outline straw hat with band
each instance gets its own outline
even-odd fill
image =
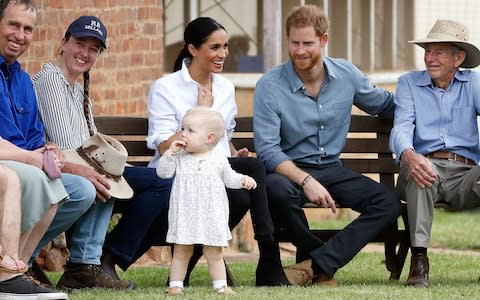
[[[480,51],[476,46],[469,42],[469,30],[461,23],[449,20],[437,20],[433,27],[431,29],[426,38],[409,41],[409,43],[414,43],[424,48],[425,48],[426,44],[433,43],[451,43],[455,45],[466,52],[466,57],[460,67],[465,68],[476,68],[480,63]]]
[[[126,148],[116,139],[100,133],[97,133],[87,139],[81,147],[76,150],[64,150],[65,160],[71,162],[87,166],[92,167],[100,174],[105,176],[111,187],[109,191],[112,196],[119,199],[130,199],[133,195],[133,191],[122,175],[124,171],[128,155]]]

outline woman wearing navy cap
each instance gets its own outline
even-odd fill
[[[108,183],[94,169],[70,163],[71,172],[89,179],[97,189],[97,203],[71,228],[71,255],[65,271],[58,284],[61,288],[71,289],[89,287],[120,288],[131,288],[133,284],[119,279],[115,269],[115,263],[125,270],[155,243],[156,239],[164,240],[167,229],[167,214],[171,180],[159,179],[154,169],[145,167],[126,167],[123,176],[134,191],[134,195],[130,202],[129,210],[125,212],[119,222],[105,239],[114,203],[110,196]],[[101,20],[93,16],[81,16],[68,27],[59,49],[60,55],[55,62],[46,62],[40,72],[32,78],[38,97],[40,114],[44,122],[47,139],[55,142],[63,149],[68,150],[77,149],[93,134],[97,132],[94,122],[91,101],[89,97],[89,71],[97,60],[101,52],[106,49],[107,30]],[[102,245],[107,259],[104,269],[101,265]],[[83,87],[77,80],[83,75]]]

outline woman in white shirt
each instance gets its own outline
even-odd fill
[[[149,128],[147,143],[149,148],[156,150],[156,154],[149,167],[156,167],[159,158],[168,148],[173,140],[180,139],[180,132],[183,117],[189,108],[202,105],[210,107],[218,111],[222,116],[225,122],[226,134],[216,147],[227,156],[232,167],[237,172],[251,176],[256,180],[258,187],[252,191],[227,189],[230,207],[229,225],[231,229],[235,227],[250,208],[254,226],[255,238],[258,243],[260,256],[256,272],[256,286],[269,286],[288,285],[281,263],[278,244],[273,236],[274,228],[268,207],[268,203],[265,184],[265,171],[262,163],[253,158],[249,157],[249,151],[245,148],[237,150],[230,141],[235,127],[235,118],[237,111],[234,85],[226,78],[218,74],[223,70],[223,66],[228,53],[228,37],[225,28],[213,19],[206,17],[199,17],[188,24],[184,33],[184,46],[176,60],[173,73],[156,80],[151,86],[148,98]],[[201,254],[201,249],[196,249],[190,264],[192,269]],[[185,279],[187,284],[191,267]]]

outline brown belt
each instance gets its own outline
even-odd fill
[[[468,165],[474,165],[474,162],[471,160],[459,155],[452,152],[446,151],[436,151],[438,152],[433,152],[426,155],[426,157],[430,158],[441,159],[452,160],[464,163]]]

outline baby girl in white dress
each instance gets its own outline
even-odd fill
[[[166,241],[174,244],[174,252],[170,271],[169,294],[180,294],[183,289],[183,281],[185,277],[189,260],[193,252],[193,244],[203,244],[203,252],[208,264],[208,269],[213,281],[213,287],[217,293],[228,294],[234,293],[227,285],[225,267],[222,254],[222,247],[228,246],[231,235],[228,224],[229,212],[228,200],[225,187],[233,189],[256,189],[256,183],[254,179],[248,176],[240,174],[232,170],[227,158],[223,153],[218,153],[214,148],[218,141],[225,133],[224,121],[219,112],[206,107],[201,106],[190,109],[186,114],[182,123],[181,140],[173,141],[168,149],[160,159],[157,169],[157,175],[162,178],[170,178],[175,176],[170,198],[168,219],[169,225]]]

